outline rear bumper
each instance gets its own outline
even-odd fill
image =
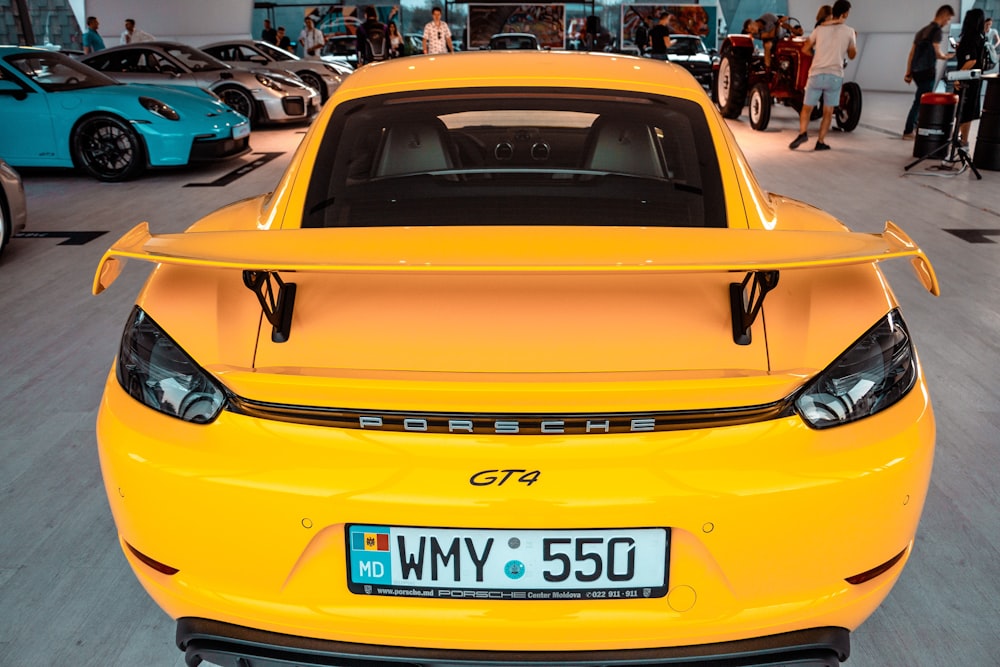
[[[501,651],[449,650],[370,645],[296,637],[198,618],[180,618],[177,626],[176,643],[185,654],[186,663],[193,667],[205,661],[225,667],[284,667],[290,664],[311,666],[348,664],[354,667],[440,667],[510,665],[552,665],[610,667],[668,665],[672,667],[695,667],[723,663],[732,667],[791,665],[797,667],[834,667],[848,658],[850,651],[849,633],[845,628],[827,627],[801,630],[751,639],[710,644],[665,648],[598,651]]]
[[[151,411],[126,394],[111,375],[98,418],[98,441],[104,480],[121,539],[153,560],[177,570],[171,576],[156,570],[125,547],[125,556],[145,589],[172,618],[202,618],[279,633],[368,646],[418,646],[428,650],[555,652],[627,651],[716,644],[824,627],[856,628],[886,596],[907,561],[927,487],[933,450],[933,418],[923,385],[882,414],[836,429],[810,431],[795,417],[727,428],[660,433],[583,436],[475,436],[374,432],[273,422],[224,411],[212,425],[192,425]],[[669,594],[648,599],[515,601],[479,599],[448,600],[355,594],[349,591],[345,523],[380,525],[538,529],[665,527],[670,529]],[[470,487],[470,473],[507,466],[542,471],[543,484]],[[893,559],[887,572],[858,585],[846,581]]]

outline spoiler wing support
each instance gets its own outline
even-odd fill
[[[739,345],[749,345],[751,341],[751,328],[762,308],[765,296],[778,285],[779,272],[775,270],[749,271],[741,283],[730,283],[730,300],[732,320],[733,341]]]
[[[290,338],[291,320],[296,292],[296,283],[284,283],[277,271],[266,271],[244,270],[242,274],[244,285],[256,295],[266,320],[272,325],[271,341],[278,343],[286,342]]]

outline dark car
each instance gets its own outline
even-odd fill
[[[335,60],[353,67],[358,67],[357,38],[355,35],[337,35],[339,36],[327,37],[321,52],[321,58],[325,61]]]
[[[489,42],[488,49],[493,50],[541,50],[537,37],[533,34],[527,33],[500,33],[492,36]]]
[[[667,52],[667,60],[682,66],[690,72],[703,87],[710,88],[712,81],[713,64],[717,59],[716,53],[707,49],[701,37],[696,35],[686,35],[674,34],[670,36],[672,43]]]

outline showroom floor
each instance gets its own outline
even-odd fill
[[[89,293],[94,270],[106,246],[139,221],[148,220],[154,232],[177,232],[216,207],[272,188],[305,130],[301,126],[253,132],[254,153],[238,161],[201,169],[153,173],[128,184],[101,184],[72,172],[24,172],[31,236],[14,239],[0,262],[0,318],[0,666],[181,666],[183,657],[173,644],[174,623],[144,594],[120,554],[98,467],[93,426],[100,393],[126,317],[149,268],[133,264],[108,292],[96,298]],[[1000,292],[991,280],[1000,276],[1000,172],[984,171],[980,182],[969,173],[946,177],[922,164],[904,176],[912,145],[898,137],[909,96],[867,93],[861,126],[851,134],[830,133],[830,152],[814,153],[811,141],[794,153],[786,147],[797,132],[797,119],[789,109],[775,108],[768,132],[752,132],[744,119],[730,123],[764,188],[807,201],[836,215],[858,231],[879,232],[887,218],[899,223],[924,248],[938,271],[943,295],[934,299],[917,284],[904,261],[885,266],[918,345],[936,408],[939,435],[936,465],[914,554],[890,598],[854,636],[851,664],[857,667],[994,665],[1000,640],[1000,426]],[[96,239],[81,232],[108,232]]]

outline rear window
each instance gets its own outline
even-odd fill
[[[687,100],[591,91],[501,89],[374,97],[339,105],[327,128],[308,192],[303,221],[305,227],[410,226],[431,225],[607,225],[691,227],[726,227],[721,179],[714,146],[701,106]]]

